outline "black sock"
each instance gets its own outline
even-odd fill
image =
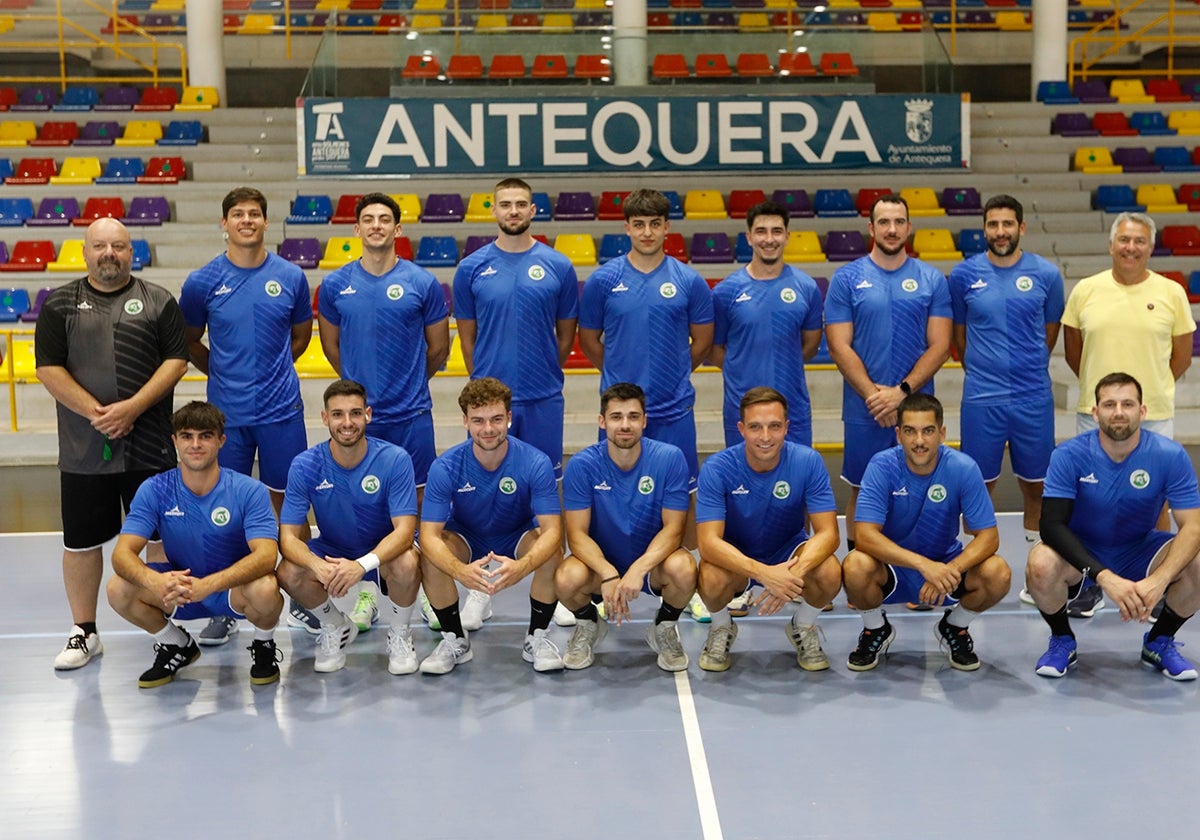
[[[462,625],[458,602],[457,601],[447,607],[443,608],[433,608],[441,626],[441,632],[449,633],[460,638],[465,638],[465,632]]]
[[[585,606],[572,611],[578,620],[594,621],[598,621],[599,615],[596,605],[589,601]]]
[[[654,622],[656,625],[668,621],[677,621],[685,607],[674,607],[663,600],[656,614]]]
[[[558,601],[544,602],[539,601],[530,596],[530,606],[531,614],[528,634],[532,635],[536,630],[545,630],[549,627]]]
[[[83,622],[76,624],[84,633],[86,635],[94,634],[98,632],[96,622]]]
[[[1168,605],[1164,603],[1162,612],[1154,625],[1149,631],[1148,640],[1154,640],[1163,636],[1173,637],[1190,617],[1181,617]]]
[[[855,551],[855,540],[851,538],[847,538],[846,542],[847,544],[848,551]]]
[[[1049,626],[1052,634],[1056,636],[1068,636],[1074,639],[1074,634],[1070,628],[1069,621],[1069,617],[1065,604],[1060,610],[1053,614],[1049,614],[1043,611],[1039,610],[1040,614]]]

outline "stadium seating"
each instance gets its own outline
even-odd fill
[[[712,233],[698,233],[693,235],[691,243],[690,262],[697,264],[722,263],[734,263],[733,250],[728,235],[722,232],[714,232]]]
[[[611,233],[603,235],[597,258],[600,265],[628,253],[632,249],[631,236],[624,234],[616,234]]]
[[[140,158],[109,158],[106,163],[103,174],[94,180],[96,184],[136,183],[138,178],[145,173],[145,164]]]
[[[963,257],[962,252],[957,249],[950,231],[946,229],[923,228],[915,231],[913,238],[913,249],[921,259],[929,261],[960,261]]]
[[[280,244],[278,252],[280,257],[303,268],[317,268],[321,258],[321,250],[319,240],[315,238],[305,237],[298,238],[285,238]]]
[[[910,217],[929,217],[946,215],[946,211],[938,202],[938,196],[932,188],[925,187],[903,188],[899,195],[907,202]]]
[[[779,204],[787,209],[790,218],[809,218],[815,215],[810,198],[806,190],[800,189],[776,189],[772,195],[772,201]]]
[[[423,236],[419,241],[417,251],[413,261],[423,267],[451,267],[457,264],[459,259],[459,253],[456,241],[453,237],[441,236]]]
[[[593,237],[589,234],[572,234],[560,234],[555,237],[554,249],[566,255],[575,266],[592,266],[597,264],[598,258],[597,250]]]
[[[1113,163],[1120,166],[1125,173],[1144,172],[1160,172],[1162,167],[1155,163],[1151,152],[1146,147],[1125,147],[1113,149]]]
[[[492,211],[494,198],[492,193],[472,193],[469,198],[464,218],[465,222],[481,223],[494,222],[495,218]]]
[[[170,220],[171,214],[169,204],[166,198],[162,196],[136,196],[131,199],[127,213],[122,220],[128,226],[158,226]]]
[[[784,260],[788,263],[825,262],[826,258],[817,235],[815,231],[791,231],[784,250]]]
[[[142,90],[141,94],[133,108],[136,111],[166,111],[173,110],[179,102],[179,91],[173,87],[147,87]]]
[[[50,178],[59,173],[54,158],[22,158],[15,167],[13,175],[5,179],[5,183],[10,185],[31,184],[47,184]]]
[[[1170,250],[1173,256],[1200,256],[1200,229],[1195,225],[1167,225],[1162,228],[1161,243]]]
[[[173,184],[186,178],[186,169],[182,157],[166,156],[164,157],[151,157],[147,163],[145,173],[137,178],[137,183],[142,184]]]
[[[1052,119],[1051,133],[1066,137],[1096,136],[1098,132],[1087,114],[1076,112],[1064,112],[1056,114]]]
[[[1162,112],[1154,111],[1136,112],[1130,115],[1129,119],[1130,127],[1137,131],[1139,135],[1155,136],[1176,134],[1176,130],[1168,126],[1166,117]]]
[[[28,310],[19,316],[20,322],[36,322],[40,310],[45,301],[54,290],[54,287],[45,287],[38,290],[32,304]],[[7,261],[7,249],[5,248],[3,252],[3,258],[0,262]]]
[[[715,190],[688,190],[684,198],[684,215],[687,220],[714,220],[727,219],[728,215],[722,194]]]
[[[15,243],[8,261],[0,265],[0,271],[43,271],[48,263],[55,260],[56,254],[53,242],[48,240],[22,240]]]
[[[1093,174],[1113,174],[1122,172],[1120,167],[1114,164],[1110,150],[1105,147],[1080,147],[1075,150],[1074,159],[1074,169],[1083,172]]]
[[[748,209],[767,200],[764,191],[756,189],[731,190],[728,210],[729,218],[746,219]]]
[[[1169,184],[1161,183],[1140,185],[1136,192],[1137,202],[1146,206],[1146,212],[1151,214],[1174,213],[1186,212],[1188,207],[1177,200],[1175,190]]]
[[[630,191],[605,191],[601,195],[597,208],[597,219],[604,221],[624,221],[623,203]]]
[[[465,208],[461,196],[456,193],[434,194],[427,196],[422,214],[422,222],[462,222],[465,216]],[[335,220],[341,214],[335,214]]]
[[[1145,206],[1138,203],[1132,187],[1124,184],[1100,185],[1093,198],[1093,208],[1109,213],[1132,212],[1145,212]]]
[[[964,188],[944,188],[940,194],[940,204],[948,215],[981,215],[983,211],[981,198],[978,190],[972,187]]]
[[[560,192],[555,203],[554,218],[561,221],[589,221],[596,218],[596,210],[593,197],[589,192]]]
[[[81,129],[79,135],[73,143],[77,146],[112,146],[120,135],[119,123],[115,121],[87,121]]]
[[[318,265],[323,270],[334,270],[362,256],[362,241],[357,237],[331,237],[326,244],[324,254]]]
[[[1115,112],[1097,111],[1093,117],[1093,127],[1103,136],[1109,137],[1116,136],[1136,136],[1138,132],[1131,126],[1127,115],[1122,112]]]
[[[829,232],[826,237],[825,250],[829,261],[851,261],[866,255],[869,251],[866,239],[860,230],[835,230]]]
[[[77,226],[87,226],[97,219],[102,218],[123,218],[126,214],[124,202],[120,197],[93,196],[86,199],[82,212],[72,223]]]
[[[98,158],[92,157],[66,157],[58,174],[51,177],[49,183],[67,185],[85,185],[92,184],[102,173],[101,166]]]
[[[87,269],[83,254],[84,240],[80,239],[69,239],[63,241],[55,260],[47,263],[46,270],[53,272],[63,272],[86,273]]]
[[[26,225],[31,227],[40,226],[69,226],[80,214],[80,209],[77,199],[73,197],[64,197],[60,198],[48,197],[42,199],[34,216],[26,220]]]
[[[80,134],[78,124],[73,121],[64,121],[50,120],[43,123],[36,137],[28,141],[29,146],[71,146]]]
[[[832,217],[859,216],[858,210],[850,193],[847,189],[818,189],[813,200],[814,213],[820,217]]]
[[[70,86],[64,92],[62,97],[51,109],[57,111],[91,111],[99,102],[99,93],[95,87],[88,85],[82,86]]]
[[[291,212],[285,220],[290,224],[328,224],[333,213],[332,203],[328,195],[298,195],[292,205]]]
[[[26,221],[34,215],[34,207],[31,198],[24,197],[16,198],[0,198],[0,227],[19,227],[24,225]]]
[[[0,322],[17,322],[21,316],[30,310],[30,298],[27,290],[23,288],[0,289]]]

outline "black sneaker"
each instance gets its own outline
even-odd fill
[[[873,669],[877,666],[880,656],[886,652],[895,638],[895,633],[891,624],[887,621],[885,616],[884,627],[872,630],[864,628],[860,634],[857,647],[850,654],[847,661],[847,667],[853,671],[868,671]]]
[[[172,682],[178,670],[190,664],[200,657],[200,649],[194,640],[189,635],[187,644],[182,646],[165,644],[155,644],[156,657],[154,665],[139,677],[138,684],[139,688],[155,688]]]
[[[273,639],[267,640],[254,640],[248,648],[251,654],[252,663],[250,671],[250,680],[252,685],[264,685],[276,682],[280,676],[280,670],[278,664],[282,659],[282,654],[277,648]]]
[[[947,621],[951,611],[947,610],[937,626],[940,646],[947,652],[951,666],[956,670],[970,671],[977,670],[980,666],[980,660],[973,651],[973,640],[967,628],[960,628],[952,625]]]
[[[1093,584],[1078,593],[1075,597],[1068,602],[1067,609],[1070,618],[1090,618],[1098,611],[1104,607],[1103,590],[1097,585]]]

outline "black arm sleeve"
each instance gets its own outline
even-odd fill
[[[1045,497],[1042,502],[1042,510],[1039,524],[1040,534],[1044,543],[1056,552],[1071,565],[1094,580],[1099,573],[1107,568],[1089,552],[1080,539],[1068,526],[1073,511],[1074,499]]]

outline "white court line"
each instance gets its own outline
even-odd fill
[[[686,669],[675,673],[675,682],[687,747],[704,840],[724,840],[718,814],[699,724]]]

